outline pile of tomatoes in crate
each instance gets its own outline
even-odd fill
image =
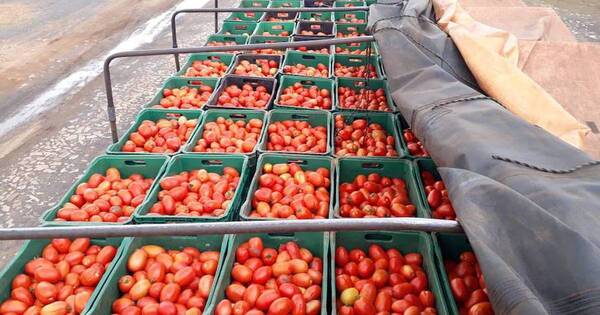
[[[449,278],[452,295],[459,307],[459,312],[463,314],[491,315],[494,314],[491,303],[489,301],[485,281],[478,262],[473,252],[467,251],[461,253],[459,257],[459,261],[445,260],[444,267]]]
[[[339,190],[340,216],[345,217],[359,218],[366,217],[410,217],[415,216],[416,211],[416,207],[412,204],[407,191],[405,181],[399,178],[384,177],[376,173],[372,173],[367,175],[362,174],[356,176],[352,182],[344,183],[340,183]]]
[[[112,303],[113,314],[187,314],[200,315],[204,310],[217,274],[217,270],[221,253],[217,251],[201,251],[194,247],[186,247],[181,250],[169,250],[157,245],[146,245],[134,250],[127,260],[127,274],[119,278],[118,283],[119,292],[123,295]]]
[[[231,282],[225,290],[225,298],[217,304],[214,315],[241,314],[269,314],[276,315],[295,314],[316,315],[321,313],[321,300],[324,263],[321,258],[315,256],[308,249],[300,247],[297,242],[291,241],[281,245],[278,249],[265,247],[260,237],[254,237],[239,245],[235,252],[235,260],[230,274]]]
[[[356,119],[349,123],[346,122],[343,115],[336,115],[334,124],[335,130],[334,149],[336,155],[341,156],[354,156],[358,157],[375,156],[384,156],[391,157],[398,156],[397,148],[395,148],[395,140],[393,136],[387,132],[385,128],[380,124],[375,122],[370,123],[365,119]]]
[[[257,109],[266,109],[272,96],[264,85],[254,86],[250,84],[243,84],[241,87],[236,84],[232,84],[225,87],[217,99],[217,106],[242,108]]]
[[[234,68],[232,73],[237,75],[241,75],[261,77],[274,77],[278,71],[279,65],[276,60],[272,60],[256,58],[253,62],[249,60],[241,60],[239,64]]]
[[[267,151],[282,151],[304,153],[325,153],[327,150],[327,128],[323,126],[312,126],[308,121],[295,120],[285,120],[272,123],[268,126],[267,133],[268,140],[267,147]]]
[[[213,87],[203,84],[199,87],[192,87],[184,86],[180,88],[168,89],[163,89],[163,98],[161,98],[158,105],[154,105],[153,108],[176,109],[199,109],[207,102],[213,91]],[[215,75],[219,75],[221,72],[212,72]],[[207,73],[212,71],[207,69]],[[220,71],[218,70],[211,70],[214,71]]]
[[[192,150],[193,152],[230,153],[248,153],[253,151],[260,138],[263,125],[263,121],[256,118],[250,119],[246,122],[243,120],[236,121],[222,117],[218,117],[215,121],[206,122],[202,131],[202,136],[195,144]]]
[[[117,253],[117,249],[110,245],[103,246],[92,244],[89,238],[80,238],[72,241],[67,239],[54,239],[44,247],[40,257],[31,260],[25,263],[23,273],[17,274],[12,280],[9,298],[0,305],[0,314],[78,314],[82,313],[95,290]],[[3,281],[10,281],[8,278]]]
[[[306,88],[302,83],[297,82],[283,89],[281,94],[278,100],[279,104],[286,106],[299,107],[310,109],[322,109],[327,110],[331,109],[333,104],[330,91],[324,88],[320,89],[317,85],[312,85]]]
[[[194,170],[190,172],[186,171],[176,175],[165,177],[159,182],[161,190],[158,194],[158,200],[150,209],[150,215],[205,216],[212,216],[216,217],[224,215],[231,205],[232,199],[239,184],[240,176],[239,172],[235,168],[229,167],[224,167],[222,175],[216,173],[208,172],[204,169]]]
[[[91,175],[87,181],[78,185],[74,194],[70,196],[69,201],[62,206],[57,212],[55,221],[101,222],[122,222],[129,221],[131,216],[137,207],[145,200],[147,192],[153,183],[153,178],[145,178],[139,174],[133,174],[126,178],[122,178],[120,172],[117,168],[108,168],[105,174],[95,173]]]
[[[124,144],[121,149],[122,152],[136,152],[159,153],[173,153],[178,152],[183,145],[188,141],[198,122],[198,119],[189,119],[183,115],[178,118],[162,118],[157,121],[147,120],[143,120],[135,132],[133,132],[129,135],[129,139]]]
[[[262,173],[259,178],[257,189],[254,191],[251,203],[252,207],[250,217],[262,217],[286,219],[302,219],[327,218],[329,214],[330,198],[330,171],[326,168],[319,168],[313,171],[305,170],[299,165],[295,163],[267,164],[262,167]]]
[[[400,251],[393,249],[384,250],[381,246],[374,244],[368,248],[367,253],[360,249],[349,250],[342,246],[335,248],[335,273],[336,297],[335,306],[339,315],[371,314],[388,313],[410,315],[432,315],[437,314],[435,307],[435,296],[428,288],[428,278],[422,266],[423,259],[420,253],[407,253],[403,255]]]

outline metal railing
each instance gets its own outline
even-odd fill
[[[461,227],[457,221],[421,218],[374,218],[372,219],[332,219],[252,221],[222,222],[187,223],[165,224],[119,225],[104,225],[82,226],[9,228],[0,229],[0,240],[46,239],[53,238],[65,238],[88,237],[92,238],[136,236],[140,237],[155,236],[176,236],[221,234],[268,233],[317,232],[336,231],[415,230],[431,232],[462,232]]]
[[[361,37],[341,38],[315,40],[295,42],[268,43],[254,44],[211,47],[207,46],[201,47],[156,49],[128,51],[115,53],[106,58],[104,65],[104,77],[107,100],[107,112],[113,143],[118,142],[118,134],[116,122],[116,113],[114,103],[110,67],[112,61],[119,58],[166,55],[170,55],[192,53],[213,52],[244,51],[262,49],[281,49],[332,45],[375,41],[372,36],[359,36]]]

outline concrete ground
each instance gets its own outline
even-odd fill
[[[88,61],[102,62],[107,51],[117,46],[147,21],[174,7],[178,0],[161,0],[137,1],[135,10],[130,10],[131,1],[93,1],[53,1],[61,5],[39,8],[39,1],[21,0],[0,3],[0,76],[8,80],[0,80],[0,124],[11,118],[26,104],[31,104],[38,95],[69,74],[88,65],[93,72],[96,65],[89,65]],[[46,102],[49,110],[41,111],[10,128],[10,132],[0,136],[0,221],[3,227],[30,226],[38,225],[40,215],[55,204],[95,157],[103,153],[111,141],[105,112],[106,102],[102,76],[93,76],[80,86],[72,87],[72,92]],[[118,125],[121,132],[128,128],[141,107],[155,94],[161,83],[175,71],[172,56],[120,60],[112,66],[114,92],[118,116]],[[600,12],[593,1],[579,1],[529,0],[534,4],[550,4],[559,8],[558,12],[580,41],[600,41],[598,26]],[[180,42],[188,46],[202,44],[208,34],[213,32],[212,15],[183,17],[180,21]],[[159,48],[171,46],[170,33],[163,23],[157,23],[151,31],[154,42],[140,45],[138,48]],[[12,257],[21,242],[3,241],[0,245],[0,265]],[[220,0],[221,7],[237,5],[234,0]],[[572,15],[569,3],[575,8],[588,11]],[[120,45],[121,50],[132,49],[127,45]],[[25,18],[14,19],[17,15]]]

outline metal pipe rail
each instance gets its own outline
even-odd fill
[[[377,231],[416,230],[430,232],[463,232],[458,221],[420,218],[373,218],[371,219],[331,219],[272,221],[251,221],[229,222],[199,223],[155,224],[131,225],[105,225],[83,226],[7,228],[0,229],[0,240],[16,240],[89,237],[94,238],[135,236],[139,237],[154,236],[177,236],[227,234],[262,233],[320,232],[349,231]]]
[[[107,100],[107,113],[110,126],[113,143],[118,142],[118,134],[116,122],[116,113],[114,103],[110,70],[110,65],[113,60],[121,58],[130,57],[153,56],[208,52],[216,52],[239,51],[262,49],[278,49],[321,46],[343,44],[365,42],[370,42],[374,41],[374,36],[360,36],[360,37],[328,39],[293,42],[269,43],[212,47],[173,48],[126,51],[112,54],[104,61],[104,77]]]
[[[218,33],[218,13],[233,12],[262,12],[266,13],[271,12],[339,12],[362,11],[369,11],[369,6],[347,7],[318,7],[310,8],[312,7],[292,8],[218,8],[218,0],[215,0],[215,8],[182,9],[174,12],[171,17],[171,24],[172,46],[174,48],[178,48],[176,17],[181,14],[194,13],[210,13],[214,11],[215,15],[214,19],[215,33]],[[175,54],[175,62],[177,71],[180,71],[180,65],[179,54]]]

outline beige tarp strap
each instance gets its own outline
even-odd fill
[[[566,142],[580,149],[583,147],[583,138],[589,130],[585,125],[581,124],[538,84],[520,70],[517,66],[519,54],[517,38],[510,33],[486,25],[475,20],[459,5],[457,0],[433,0],[434,7],[438,21],[438,25],[449,34],[461,53],[467,65],[481,87],[488,95],[496,100],[512,112],[529,122],[542,128]]]

